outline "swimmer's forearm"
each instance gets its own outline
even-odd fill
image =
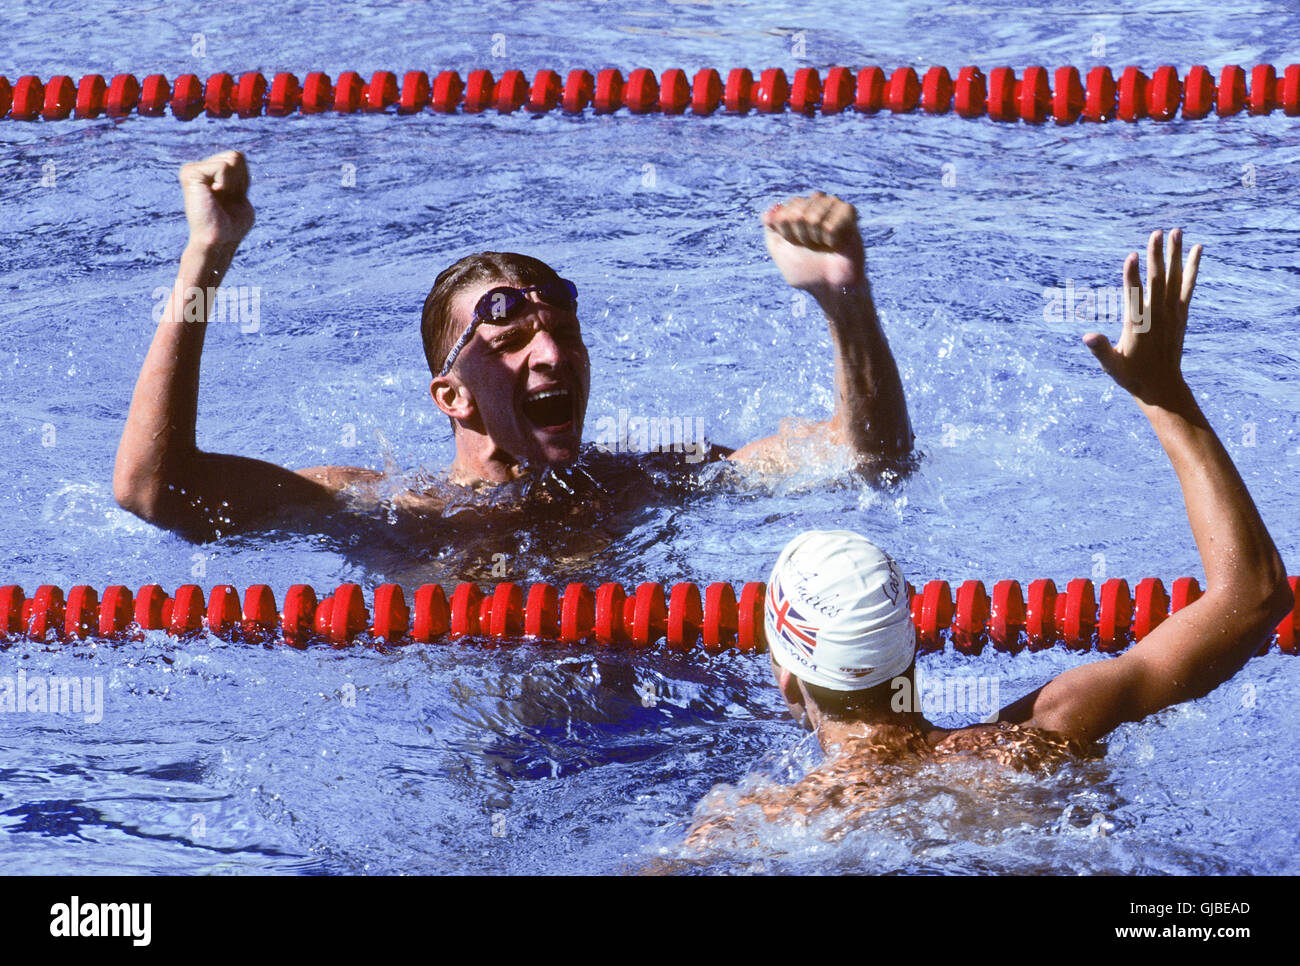
[[[1159,439],[1179,479],[1191,528],[1203,563],[1208,595],[1222,595],[1235,614],[1252,605],[1270,609],[1286,586],[1285,567],[1251,497],[1232,460],[1205,417],[1190,390],[1184,384],[1162,405],[1139,404]]]
[[[857,286],[814,294],[829,321],[834,349],[836,403],[830,426],[832,437],[847,443],[863,456],[901,458],[911,453],[914,443],[901,378],[874,305],[869,282],[864,278]]]
[[[119,502],[131,509],[153,502],[182,462],[197,455],[195,433],[200,365],[208,314],[207,298],[189,300],[188,308],[192,321],[186,321],[187,293],[219,286],[234,254],[233,247],[189,245],[183,253],[177,277],[162,318],[156,330],[136,384],[114,467],[114,492]]]

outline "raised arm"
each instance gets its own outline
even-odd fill
[[[791,447],[799,437],[815,436],[852,449],[862,462],[873,465],[902,466],[911,454],[914,442],[901,380],[875,309],[865,271],[863,246],[853,205],[816,191],[811,196],[776,205],[763,215],[767,249],[788,284],[809,293],[820,305],[829,323],[834,351],[835,407],[830,421],[800,427],[784,426],[779,434],[745,445],[731,457],[744,462],[784,469],[795,462]]]
[[[198,540],[229,532],[279,509],[305,504],[333,502],[333,492],[354,479],[380,474],[348,467],[321,467],[295,472],[252,458],[201,452],[196,445],[195,431],[200,364],[212,294],[219,286],[241,241],[253,224],[254,216],[247,194],[250,179],[243,155],[230,151],[181,167],[180,176],[190,233],[173,289],[137,381],[114,465],[114,496],[122,507],[152,523]]]
[[[1179,230],[1170,234],[1169,266],[1166,271],[1161,232],[1151,234],[1148,251],[1148,291],[1143,314],[1136,320],[1134,308],[1144,306],[1137,254],[1130,255],[1124,267],[1126,312],[1120,343],[1114,347],[1098,332],[1083,337],[1110,377],[1131,393],[1155,431],[1179,479],[1191,527],[1205,571],[1207,587],[1203,597],[1169,617],[1139,643],[1115,659],[1095,662],[1069,670],[1003,712],[1004,719],[1060,732],[1086,742],[1100,738],[1122,722],[1138,720],[1165,707],[1204,695],[1234,675],[1258,648],[1293,604],[1284,566],[1242,480],[1183,379],[1180,365],[1188,306],[1195,282],[1202,247],[1193,247],[1184,269]]]

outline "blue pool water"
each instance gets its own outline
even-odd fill
[[[1300,126],[1284,117],[1034,128],[946,117],[542,117],[482,115],[0,124],[0,422],[9,444],[0,490],[0,584],[271,584],[415,584],[486,572],[504,542],[509,579],[762,580],[783,543],[806,527],[856,527],[892,551],[912,580],[1201,575],[1174,477],[1138,411],[1102,376],[1077,337],[1093,325],[1044,321],[1045,286],[1116,286],[1123,257],[1154,228],[1180,226],[1206,249],[1187,342],[1186,374],[1239,466],[1293,574],[1300,556],[1294,508],[1299,451],[1295,195]],[[1045,778],[975,770],[920,773],[898,787],[877,820],[856,830],[752,828],[726,851],[693,857],[680,844],[694,805],[712,786],[782,779],[816,760],[769,686],[763,659],[620,655],[568,649],[269,650],[155,638],[113,646],[0,650],[0,674],[101,676],[103,719],[0,714],[0,850],[8,872],[612,872],[685,858],[713,871],[1296,873],[1297,661],[1271,653],[1210,696],[1115,732],[1104,756]],[[226,281],[261,290],[258,331],[211,325],[202,375],[198,445],[299,467],[333,463],[436,473],[452,456],[448,428],[429,400],[417,315],[434,274],[456,257],[485,247],[540,255],[577,282],[594,373],[587,431],[616,414],[699,417],[712,440],[735,446],[769,433],[787,414],[823,418],[831,406],[829,337],[815,312],[801,317],[763,250],[757,213],[786,196],[820,187],[858,205],[877,299],[905,383],[923,462],[915,477],[882,492],[828,467],[771,485],[716,483],[603,523],[597,535],[552,528],[412,547],[377,518],[192,546],[119,511],[111,496],[111,464],[161,288],[170,285],[185,235],[176,167],[227,147],[249,156],[258,220]],[[1261,3],[1249,19],[1212,3],[1138,4],[1072,16],[1024,5],[700,3],[406,4],[379,9],[308,2],[269,18],[261,5],[141,4],[127,17],[97,0],[58,8],[16,3],[0,46],[0,74],[325,70],[651,67],[977,65],[1287,64],[1300,17],[1289,3]],[[996,676],[1004,703],[1086,658],[1064,653],[968,658],[949,651],[921,662],[929,673]]]

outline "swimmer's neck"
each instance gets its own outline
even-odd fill
[[[490,484],[508,483],[527,474],[528,468],[485,436],[466,437],[458,434],[456,456],[448,471],[448,481],[456,485],[469,486],[485,483]]]
[[[835,746],[843,747],[847,741],[869,740],[873,743],[892,744],[920,738],[932,743],[947,733],[942,729],[937,728],[918,712],[895,712],[887,710],[878,713],[861,715],[850,718],[831,718],[822,716],[814,723],[819,743],[823,749],[828,751]]]

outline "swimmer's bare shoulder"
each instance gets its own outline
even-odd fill
[[[358,467],[330,465],[310,467],[294,471],[297,475],[313,481],[334,492],[340,491],[361,484],[374,484],[386,478],[386,474],[379,471]]]
[[[381,471],[357,467],[332,465],[311,467],[298,470],[294,473],[320,485],[336,496],[348,496],[363,504],[377,503],[386,496],[381,492],[379,484],[389,479],[389,475]],[[396,508],[416,514],[441,514],[447,503],[445,494],[408,488],[391,496],[391,502]]]
[[[793,785],[765,785],[737,799],[732,807],[716,789],[701,802],[685,843],[689,848],[705,848],[736,830],[737,811],[755,805],[768,822],[808,819],[825,812],[838,812],[853,817],[875,809],[900,766],[931,764],[945,765],[973,758],[988,761],[1015,771],[1049,772],[1070,761],[1091,757],[1093,750],[1066,735],[1003,721],[952,729],[934,728],[902,744],[847,740],[831,758]]]

